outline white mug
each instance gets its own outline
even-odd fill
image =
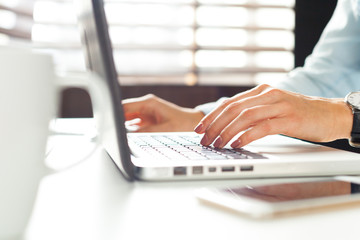
[[[31,215],[41,178],[47,174],[54,171],[45,166],[45,152],[49,131],[49,124],[51,119],[55,118],[58,108],[59,91],[63,86],[72,85],[86,87],[88,82],[82,80],[57,76],[54,71],[52,56],[33,52],[29,50],[0,47],[0,240],[7,239],[21,239]],[[102,81],[92,74],[89,80],[93,85],[88,87],[93,102],[99,105],[100,94],[104,87]],[[97,99],[92,98],[97,95]]]

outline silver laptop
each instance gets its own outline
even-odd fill
[[[101,131],[104,148],[126,179],[130,181],[135,179],[148,180],[171,180],[237,178],[279,177],[292,176],[321,176],[342,174],[360,174],[360,155],[353,153],[334,149],[282,136],[270,136],[257,141],[242,149],[215,149],[211,147],[204,147],[199,144],[201,138],[198,134],[190,132],[178,133],[128,133],[125,126],[125,121],[121,101],[121,91],[114,63],[112,47],[108,31],[108,26],[104,9],[104,4],[102,0],[75,0],[78,12],[79,25],[88,69],[99,75],[105,82],[108,93],[105,97],[108,102],[105,117],[106,121],[105,126]]]

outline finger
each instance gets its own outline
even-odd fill
[[[139,127],[147,127],[147,126],[159,124],[159,122],[154,117],[146,115],[140,115],[139,117],[126,121],[127,122],[133,123],[133,124],[138,126]]]
[[[204,133],[205,133],[201,141],[201,144],[206,146],[210,145],[226,126],[227,126],[243,111],[242,102],[238,101],[240,102],[235,102],[230,105],[223,110],[207,128]]]
[[[127,113],[123,114],[125,115],[125,120],[128,121],[139,118],[141,118],[141,114],[138,112],[130,112],[132,113]]]
[[[203,118],[199,123],[195,130],[198,133],[204,133],[205,131],[212,122],[230,105],[238,101],[258,95],[267,89],[271,87],[270,86],[265,84],[263,84],[244,92],[238,94],[230,98],[225,100],[215,109]]]
[[[131,99],[126,99],[128,100],[123,100],[122,103],[123,109],[125,114],[138,113],[142,110],[144,102],[142,101]]]
[[[236,148],[240,148],[254,141],[269,135],[280,134],[284,132],[284,126],[286,126],[288,122],[285,118],[276,118],[274,119],[264,120],[251,128],[247,131],[245,132],[237,139],[231,144],[231,147]]]
[[[240,115],[244,115],[238,122],[248,123],[252,124],[267,117],[268,118],[273,117],[275,109],[271,106],[276,106],[278,111],[283,108],[277,106],[278,102],[282,99],[282,95],[281,91],[276,89],[272,91],[268,91],[259,95],[247,98],[237,102],[231,104],[223,110],[207,128],[203,137],[201,143],[206,146],[210,144],[217,138],[224,129]],[[262,113],[258,109],[258,113],[251,113],[258,108],[255,106],[266,106],[270,109],[264,109]],[[222,142],[223,139],[219,139],[217,142],[216,147],[223,147],[225,142],[229,141],[231,139],[226,139],[226,141]]]
[[[141,123],[141,119],[140,118],[136,118],[131,120],[125,121],[125,125],[130,126],[136,125],[140,125]]]
[[[122,100],[122,104],[124,111],[125,114],[132,113],[139,113],[144,111],[147,107],[152,105],[152,102],[154,102],[156,98],[154,95],[150,94],[137,98],[133,98]]]
[[[222,130],[219,136],[214,144],[215,147],[221,148],[223,147],[240,132],[245,131],[262,121],[269,119],[280,117],[282,116],[283,112],[282,104],[278,104],[271,105],[265,105],[252,107],[245,110],[229,124]]]

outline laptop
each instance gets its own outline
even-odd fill
[[[210,147],[204,147],[199,144],[201,136],[192,132],[148,133],[134,133],[128,132],[125,126],[124,112],[121,103],[121,88],[114,62],[113,51],[109,35],[107,22],[103,0],[75,0],[78,13],[79,27],[88,70],[94,72],[103,79],[107,93],[103,96],[108,102],[103,116],[106,121],[101,131],[103,147],[126,179],[130,181],[135,179],[152,181],[202,179],[252,178],[302,176],[326,176],[342,174],[360,174],[360,155],[349,152],[310,143],[279,135],[266,137],[250,144],[242,149],[236,149],[226,148],[221,150]],[[94,115],[95,119],[100,118],[95,110]]]

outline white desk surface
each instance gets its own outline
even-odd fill
[[[125,181],[116,167],[103,150],[99,149],[92,157],[65,171],[44,178],[40,185],[36,204],[26,237],[27,240],[65,240],[119,239],[123,240],[132,239],[242,239],[250,240],[255,239],[297,240],[312,239],[360,239],[360,207],[333,210],[267,220],[254,220],[232,212],[208,206],[199,202],[194,195],[194,190],[207,186],[217,186],[240,185],[251,183],[280,182],[286,179],[230,180],[173,182],[136,182],[130,183]],[[56,138],[55,142],[59,143],[50,155],[49,162],[53,167],[63,167],[80,159],[90,151],[94,144],[84,137],[76,136],[62,136]],[[75,119],[76,120],[59,120],[60,128],[82,132],[92,121]],[[290,179],[294,181],[302,179]]]

